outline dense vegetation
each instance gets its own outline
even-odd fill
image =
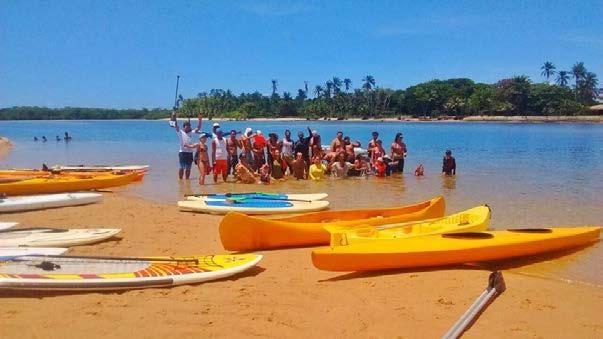
[[[157,119],[169,116],[170,111],[165,109],[155,109],[151,110],[145,109],[113,109],[91,108],[79,108],[75,107],[55,108],[37,107],[22,106],[22,107],[0,108],[0,120],[66,120],[89,119]]]
[[[583,63],[576,63],[570,71],[557,71],[552,62],[545,62],[541,69],[546,82],[535,83],[525,76],[517,76],[499,81],[494,84],[477,83],[465,78],[442,80],[433,80],[403,89],[379,88],[374,77],[369,74],[360,81],[360,88],[352,88],[352,79],[335,77],[310,89],[306,81],[294,96],[289,92],[278,93],[278,80],[272,80],[272,94],[267,96],[257,92],[235,95],[230,90],[214,89],[208,92],[202,92],[193,98],[179,98],[177,104],[181,116],[193,116],[198,111],[205,112],[206,116],[239,119],[262,117],[295,117],[318,118],[325,117],[343,119],[351,117],[374,118],[408,115],[422,117],[461,117],[469,115],[575,115],[587,112],[587,106],[596,102],[598,81],[596,75],[586,69]],[[169,111],[160,109],[124,110],[77,108],[50,109],[38,107],[14,107],[0,110],[0,119],[155,119],[169,116]],[[549,81],[556,76],[554,84]]]

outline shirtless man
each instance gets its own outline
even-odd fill
[[[331,143],[330,147],[330,151],[338,154],[340,152],[344,151],[345,146],[343,138],[343,132],[339,131],[338,131],[336,135],[336,137]]]
[[[379,138],[379,133],[375,131],[373,132],[372,133],[372,138],[368,143],[367,150],[369,158],[372,159],[372,150],[376,147],[378,140],[379,142],[378,136]]]
[[[299,180],[303,179],[307,179],[307,171],[308,167],[304,157],[302,153],[298,152],[296,155],[296,159],[292,162],[291,168],[291,172],[294,177]]]
[[[242,154],[244,154],[247,162],[250,167],[253,168],[253,158],[254,160],[253,154],[252,143],[251,141],[254,136],[254,135],[251,128],[246,128],[245,132],[244,133],[239,140],[240,147],[242,150]]]
[[[231,129],[230,133],[230,137],[226,141],[228,152],[227,175],[231,174],[231,168],[234,175],[235,173],[234,169],[238,162],[238,149],[242,147],[239,141],[236,137],[236,131]]]
[[[344,138],[345,152],[347,157],[346,159],[347,161],[352,163],[354,162],[356,157],[355,152],[355,148],[357,147],[361,147],[361,143],[359,141],[351,142],[350,138],[351,137],[347,136]]]
[[[235,175],[237,178],[237,182],[248,184],[258,183],[258,176],[254,172],[250,165],[247,161],[245,154],[240,154],[239,159],[239,163],[235,167]]]
[[[405,144],[402,140],[402,133],[397,133],[395,137],[394,141],[391,145],[391,157],[393,162],[397,163],[394,169],[394,172],[398,172],[402,173],[404,168],[404,164],[407,153],[407,148]]]

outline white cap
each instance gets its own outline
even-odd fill
[[[377,160],[378,161],[379,161],[383,162],[383,158],[382,157],[378,157]]]
[[[213,125],[213,127],[220,127],[220,124],[217,122],[216,121]]]
[[[249,127],[245,129],[245,133],[246,135],[250,133],[251,131],[252,133],[252,129]]]
[[[317,130],[312,130],[312,134],[318,134]]]
[[[262,135],[262,134],[261,130],[257,130],[256,133],[258,135]]]

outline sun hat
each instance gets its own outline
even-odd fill
[[[218,122],[214,122],[216,123],[213,123],[213,127],[220,127],[220,124]]]
[[[261,130],[257,130],[256,133],[258,135],[262,135],[262,134]]]
[[[252,133],[252,129],[249,127],[248,126],[245,130],[245,133],[246,135],[250,133],[251,131]]]

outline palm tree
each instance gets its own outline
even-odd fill
[[[597,86],[598,82],[597,75],[591,72],[586,72],[583,77],[579,83],[579,85],[576,89],[579,100],[583,103],[588,104],[592,103],[597,96],[598,92]]]
[[[322,86],[318,85],[316,85],[314,91],[315,96],[316,94],[316,98],[319,98],[324,91],[324,88]]]
[[[275,79],[273,79],[271,80],[272,84],[272,94],[273,96],[276,94],[278,87],[277,89],[278,81]]]
[[[556,81],[558,85],[566,88],[569,82],[569,73],[566,71],[559,71],[558,74],[557,79]]]
[[[362,79],[364,83],[363,84],[362,88],[368,91],[370,91],[375,85],[375,80],[373,76],[369,75],[368,75]]]
[[[283,100],[286,102],[288,102],[292,100],[291,94],[292,93],[284,91],[286,92],[283,92]]]
[[[335,95],[338,95],[340,91],[341,85],[342,87],[342,82],[340,78],[336,77],[333,77],[332,79],[333,87],[333,91]]]
[[[304,81],[304,89],[307,94],[308,92],[308,81]]]
[[[331,96],[331,95],[333,88],[334,85],[332,81],[328,80],[325,84],[325,96],[328,100]]]
[[[551,76],[555,74],[555,70],[556,68],[552,62],[547,61],[544,64],[541,68],[542,72],[541,71],[541,75],[546,77],[548,83]]]
[[[575,80],[576,87],[578,87],[578,83],[585,77],[587,71],[585,67],[583,62],[578,62],[572,67],[571,72]]]
[[[347,78],[346,77],[343,81],[345,88],[346,93],[351,87],[352,82],[351,79]]]

